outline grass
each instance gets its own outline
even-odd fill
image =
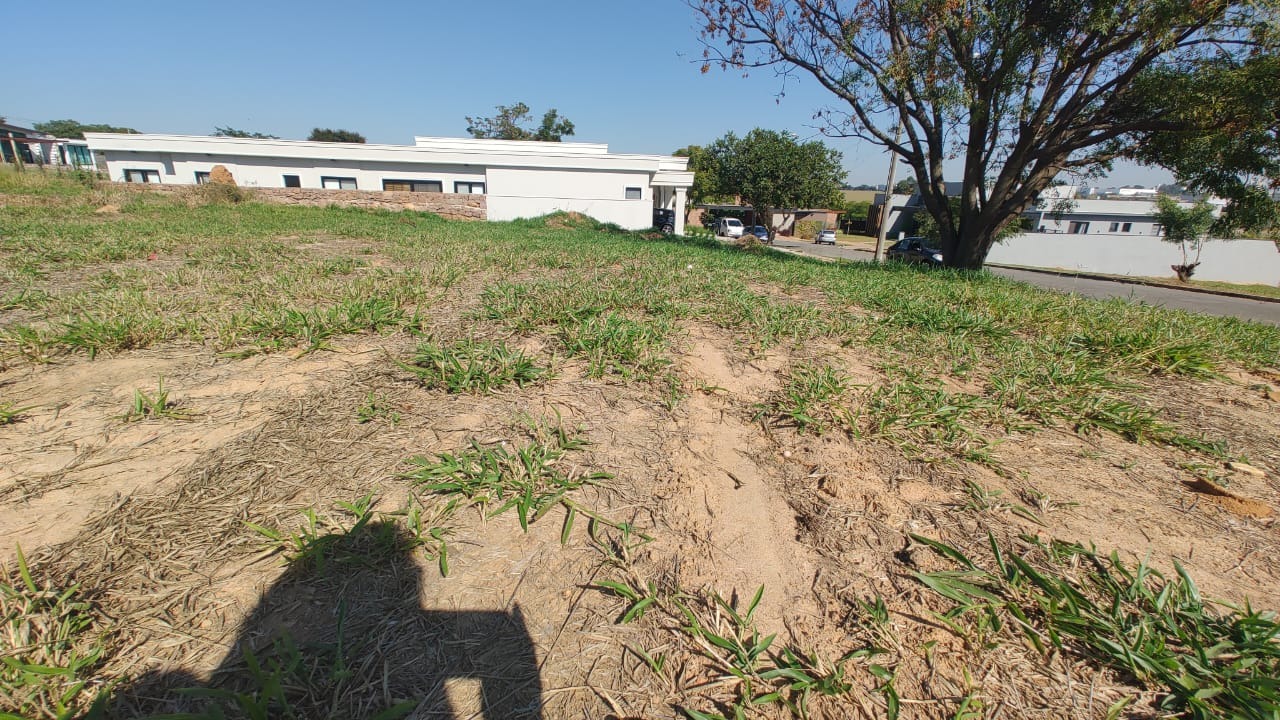
[[[163,378],[159,378],[156,392],[150,393],[140,389],[135,389],[131,406],[122,418],[126,421],[131,421],[164,418],[182,420],[192,419],[191,413],[178,409],[176,402],[170,400],[168,390],[164,387]]]
[[[30,406],[20,407],[11,402],[0,403],[0,426],[16,423],[21,420],[26,412],[32,410],[36,406]]]
[[[108,647],[104,624],[93,604],[84,599],[78,586],[58,588],[36,582],[19,547],[16,573],[4,567],[0,586],[0,716],[60,720],[80,717],[94,704],[99,689],[89,684],[95,669]]]
[[[787,383],[772,402],[758,408],[758,416],[772,416],[776,423],[793,426],[800,432],[811,432],[820,435],[834,427],[852,428],[853,422],[852,415],[847,405],[852,386],[847,375],[837,368],[830,365],[802,364],[793,368]]]
[[[761,416],[805,434],[841,431],[891,446],[910,459],[993,464],[1002,436],[1054,427],[1164,446],[1186,466],[1234,457],[1231,441],[1164,408],[1170,389],[1192,394],[1235,369],[1280,372],[1280,328],[1137,305],[1052,294],[990,275],[806,260],[766,251],[744,252],[704,238],[660,238],[560,216],[502,223],[454,223],[423,213],[273,206],[224,196],[160,197],[51,176],[16,178],[0,171],[0,192],[24,200],[0,206],[0,369],[61,361],[70,354],[94,360],[143,348],[184,344],[230,359],[261,353],[341,351],[348,335],[401,333],[423,339],[400,367],[444,393],[485,393],[542,383],[551,371],[517,346],[526,340],[591,378],[629,385],[625,397],[656,391],[670,407],[680,401],[690,326],[719,329],[748,360],[854,354],[881,377],[857,387],[836,362],[790,366]],[[1275,701],[1274,619],[1247,608],[1225,608],[1203,601],[1183,572],[1169,577],[1073,546],[1028,543],[1016,551],[992,545],[982,563],[936,546],[959,569],[917,577],[947,607],[940,620],[979,650],[1010,639],[1114,669],[1165,695],[1165,711],[1193,716],[1242,716]],[[415,492],[397,511],[379,512],[371,496],[277,521],[251,515],[265,548],[296,568],[372,563],[410,543],[447,574],[457,512],[474,507],[487,516],[515,515],[523,528],[552,514],[563,518],[561,541],[586,524],[588,538],[623,568],[630,548],[650,536],[587,507],[581,498],[609,475],[583,462],[584,441],[556,424],[535,428],[526,442],[479,442],[413,459],[403,475]],[[733,717],[767,707],[804,718],[810,703],[873,699],[879,715],[898,712],[889,610],[881,599],[858,600],[856,646],[837,660],[792,647],[758,628],[759,595],[745,603],[705,590],[688,592],[624,573],[595,585],[619,600],[617,620],[673,635],[670,648],[632,646],[636,661],[674,687],[686,656],[706,664],[718,685],[682,707],[689,718]],[[18,664],[66,670],[47,673],[5,664],[4,712],[51,717],[89,702],[80,680],[91,672],[99,644],[93,608],[74,592],[66,597],[11,577],[4,611],[11,628],[49,618],[75,619],[65,637],[51,625]],[[254,659],[263,692],[223,700],[268,714],[286,707],[308,671],[285,642]],[[1014,513],[1034,522],[1069,502],[1033,489],[1016,498],[970,483],[961,502],[980,525]],[[354,421],[397,423],[399,412],[387,396],[372,394],[354,408]],[[134,417],[173,417],[175,411],[163,386],[134,395]],[[984,700],[968,682],[955,689],[956,717],[982,713]],[[24,409],[0,405],[0,424],[14,421]],[[448,334],[459,318],[467,320],[462,340]],[[120,213],[94,213],[110,202]]]
[[[549,374],[547,369],[538,365],[521,350],[508,347],[505,343],[470,339],[445,344],[429,341],[420,344],[416,353],[408,363],[400,363],[401,367],[414,374],[425,387],[443,389],[450,393],[488,393],[511,384],[520,388],[547,378]]]
[[[1127,674],[1163,694],[1158,706],[1162,711],[1190,718],[1275,718],[1280,709],[1280,624],[1274,614],[1207,601],[1181,565],[1168,577],[1143,561],[1128,565],[1115,553],[1105,557],[1074,543],[1033,541],[1028,551],[1003,548],[989,537],[989,570],[955,548],[925,537],[912,536],[958,566],[958,570],[915,574],[918,581],[954,604],[938,619],[963,637],[985,645],[999,633],[1018,635],[1039,653],[1068,652]]]
[[[1255,283],[1236,283],[1220,281],[1202,280],[1192,280],[1184,283],[1170,277],[1139,277],[1139,279],[1162,284],[1178,286],[1188,286],[1214,290],[1220,290],[1272,298],[1280,298],[1280,286]]]

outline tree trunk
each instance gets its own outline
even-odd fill
[[[943,247],[944,263],[946,267],[957,269],[972,270],[980,270],[983,266],[990,249],[994,243],[995,229],[987,227],[966,228],[956,235],[950,253]]]

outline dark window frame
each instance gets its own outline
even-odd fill
[[[321,176],[321,189],[333,189],[354,190],[359,189],[357,179],[354,177],[330,176]],[[325,186],[326,181],[337,181],[338,185],[338,188],[328,187]],[[353,186],[350,188],[342,187],[342,181],[350,181]]]
[[[483,195],[487,194],[487,190],[486,183],[482,181],[454,181],[454,194],[476,194]],[[462,186],[467,186],[467,192],[461,191]],[[479,187],[479,192],[474,191],[477,186]]]
[[[288,188],[300,188],[302,187],[300,175],[292,174],[282,174],[283,187]],[[293,184],[290,183],[292,179]]]
[[[643,200],[643,188],[639,187],[626,187],[624,191],[624,199],[629,200]],[[631,193],[635,193],[633,198]]]
[[[130,183],[153,184],[161,184],[160,171],[152,169],[127,168],[123,170],[125,182]],[[143,179],[140,181],[131,179],[133,173],[141,174]],[[154,176],[154,181],[147,178]]]
[[[390,191],[407,192],[428,192],[443,193],[443,181],[437,180],[396,179],[395,179],[382,179],[382,188],[384,192]],[[408,190],[388,190],[387,183],[396,183],[410,186]],[[419,189],[419,186],[430,186],[434,185],[437,189]]]
[[[194,171],[195,182],[197,185],[208,184],[211,180],[211,171]]]

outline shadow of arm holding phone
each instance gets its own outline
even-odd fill
[[[541,684],[534,646],[519,607],[505,611],[425,610],[421,608],[422,570],[413,557],[413,543],[394,523],[378,521],[348,534],[324,536],[318,554],[294,560],[287,571],[264,595],[243,624],[234,645],[206,683],[182,672],[149,675],[118,691],[104,710],[107,717],[257,718],[542,718]]]

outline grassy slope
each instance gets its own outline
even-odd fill
[[[1280,368],[1280,328],[1109,301],[1103,302],[1053,294],[991,276],[928,272],[913,268],[821,263],[772,253],[748,254],[708,241],[652,238],[601,229],[589,221],[561,218],[500,223],[449,223],[431,215],[179,200],[79,185],[72,180],[0,175],[0,192],[22,200],[0,206],[0,360],[14,366],[69,354],[114,352],[173,342],[197,343],[234,356],[296,348],[316,350],[338,334],[419,329],[419,312],[452,286],[482,285],[481,315],[516,330],[553,332],[566,353],[587,357],[593,374],[653,384],[673,404],[683,391],[665,362],[668,345],[680,341],[680,324],[697,320],[727,329],[753,350],[819,341],[864,348],[888,379],[848,413],[849,381],[838,367],[801,368],[768,413],[797,422],[834,424],[889,442],[909,457],[998,464],[987,455],[992,438],[1009,428],[1064,424],[1082,431],[1093,428],[1217,459],[1236,456],[1229,440],[1162,414],[1148,402],[1164,376],[1209,376],[1236,367],[1274,373]],[[993,613],[1030,599],[1026,572],[1009,571],[942,588]],[[308,245],[339,245],[347,251],[339,260],[311,256]],[[1046,583],[1035,596],[1060,597],[1062,589]],[[110,202],[119,212],[94,212]],[[979,585],[987,595],[966,594]]]

